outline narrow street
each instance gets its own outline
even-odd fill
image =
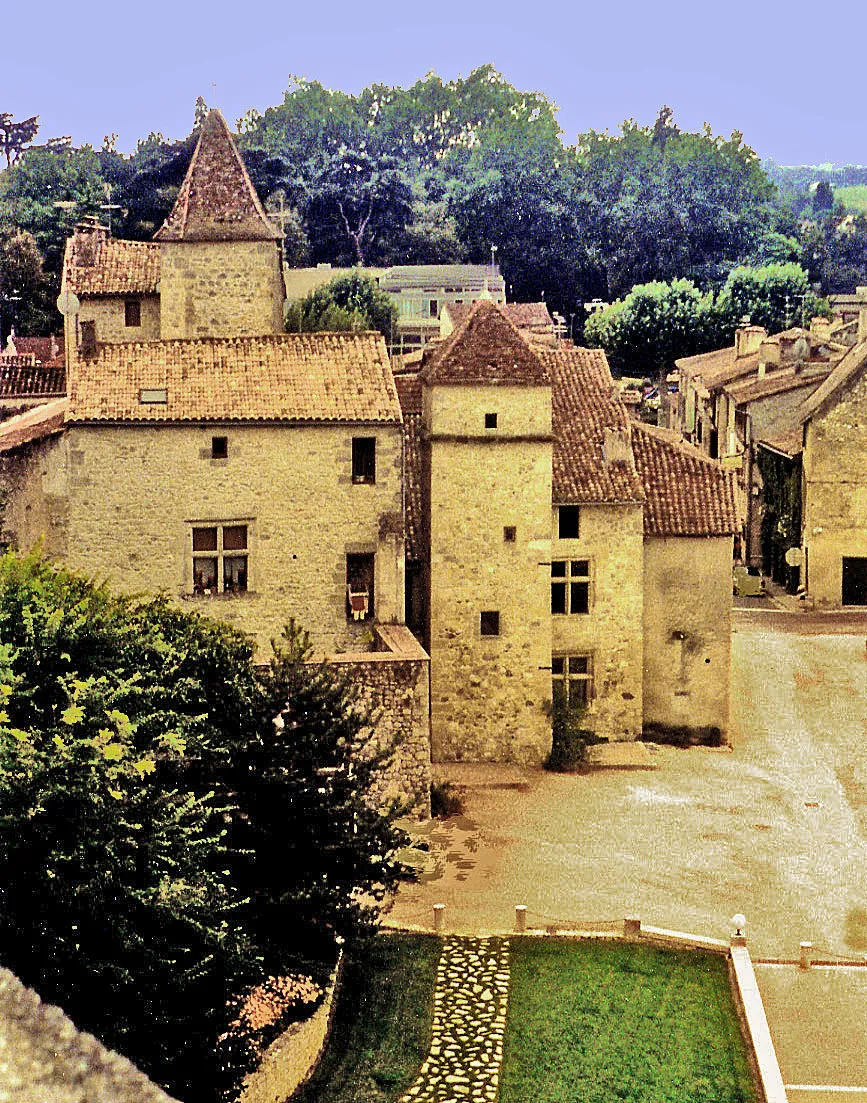
[[[617,923],[627,914],[639,915],[646,923],[726,938],[734,912],[747,915],[750,946],[755,956],[796,956],[801,939],[831,953],[857,956],[867,950],[867,632],[864,617],[828,617],[738,610],[733,638],[731,747],[719,749],[652,747],[651,769],[601,770],[577,776],[492,766],[442,765],[435,772],[464,791],[464,815],[430,825],[425,832],[433,853],[422,882],[402,889],[387,921],[428,926],[433,903],[446,903],[446,929],[465,931],[504,930],[512,923],[516,903],[528,906],[528,925]]]

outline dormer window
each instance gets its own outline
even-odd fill
[[[124,304],[124,323],[127,328],[140,328],[141,324],[141,301],[137,300],[126,300]]]
[[[139,394],[139,402],[143,405],[156,405],[167,404],[167,388],[163,387],[153,387],[151,388],[141,388]]]

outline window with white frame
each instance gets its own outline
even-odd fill
[[[591,565],[589,559],[577,559],[573,560],[554,560],[551,564],[551,613],[557,615],[582,614],[589,613],[591,598]]]
[[[552,656],[552,696],[555,709],[562,708],[576,709],[586,707],[592,699],[593,691],[593,678],[592,655],[580,654]]]
[[[192,530],[192,573],[194,593],[206,595],[245,592],[248,587],[248,526],[244,524],[217,524],[213,525],[193,525]]]

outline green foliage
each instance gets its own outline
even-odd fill
[[[57,328],[57,312],[52,300],[56,295],[56,283],[43,269],[42,257],[32,234],[24,230],[0,229],[0,341],[5,342],[13,325],[19,333],[31,335],[48,334]]]
[[[332,961],[336,935],[351,939],[372,927],[385,894],[406,874],[395,855],[406,839],[392,822],[400,809],[373,810],[364,799],[389,752],[370,741],[370,723],[347,684],[324,665],[309,665],[305,640],[293,629],[264,674],[254,665],[251,644],[231,628],[172,608],[165,599],[143,601],[121,598],[36,558],[0,558],[0,930],[6,963],[49,999],[59,1002],[77,1022],[126,1054],[187,1103],[210,1098],[216,1089],[212,1053],[229,996],[267,971],[283,976],[297,960]]]
[[[688,951],[671,951],[619,943],[521,939],[512,943],[510,996],[499,1098],[503,1103],[573,1103],[608,1103],[612,1100],[652,1100],[656,1103],[753,1103],[756,1099],[745,1046],[734,1009],[724,957]]]
[[[441,939],[427,935],[381,935],[350,954],[344,970],[333,1027],[325,1053],[311,1081],[294,1097],[297,1103],[395,1103],[411,1086],[430,1047],[434,989],[441,948]]]
[[[376,281],[357,270],[349,274],[340,276],[311,292],[302,300],[291,303],[287,308],[285,326],[287,332],[312,332],[334,330],[378,330],[390,341],[397,318],[397,310],[391,298],[379,289]]]
[[[739,267],[733,270],[728,277],[717,302],[718,309],[732,330],[743,317],[749,317],[751,324],[765,327],[769,333],[779,332],[795,324],[809,325],[809,320],[820,308],[819,300],[809,287],[807,273],[796,263],[766,265],[760,268]]]
[[[0,116],[0,148],[6,158],[7,168],[19,156],[25,147],[31,143],[39,129],[38,116],[15,122],[10,113],[2,112]]]

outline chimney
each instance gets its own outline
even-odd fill
[[[810,335],[812,343],[821,344],[827,343],[830,339],[831,335],[831,321],[825,317],[813,316],[810,321]]]
[[[758,353],[758,377],[763,378],[768,368],[771,368],[779,365],[781,357],[780,343],[778,339],[767,337],[760,342]]]
[[[603,442],[603,456],[605,464],[609,466],[618,463],[624,463],[633,469],[634,461],[631,445],[630,432],[628,427],[619,429],[605,427]]]
[[[735,334],[735,354],[737,359],[750,355],[758,350],[762,342],[767,336],[767,332],[763,327],[748,325],[737,327]]]
[[[78,223],[75,227],[73,242],[73,254],[75,266],[91,267],[97,264],[101,247],[107,239],[108,233],[107,228],[102,226],[95,222]]]

